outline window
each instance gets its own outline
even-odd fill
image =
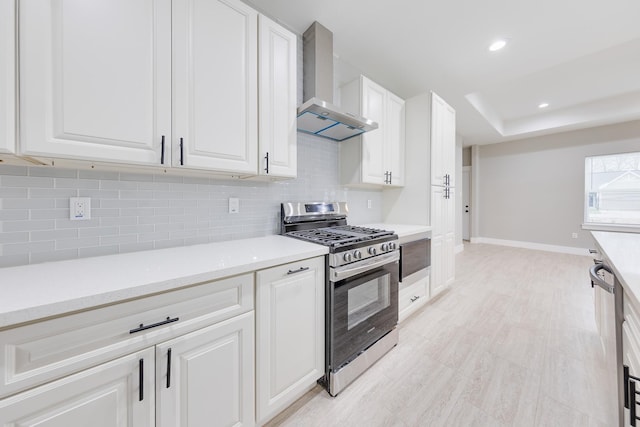
[[[587,157],[585,163],[585,224],[618,225],[640,227],[640,152],[610,155]]]

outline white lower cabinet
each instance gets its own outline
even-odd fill
[[[0,330],[0,426],[84,427],[205,426],[253,426],[255,422],[254,274],[250,273],[204,283],[199,285],[56,318]]]
[[[399,321],[401,322],[420,308],[430,299],[429,276],[428,272],[425,272],[425,277],[422,277],[414,282],[407,286],[402,286],[399,290]]]
[[[156,360],[158,368],[156,387],[157,405],[156,427],[187,426],[250,426],[254,424],[254,320],[253,311],[172,340],[156,346]]]
[[[154,388],[155,366],[153,349],[146,349],[47,384],[0,401],[0,425],[5,426],[71,427],[80,426],[103,427],[136,427],[153,426],[155,419],[154,413],[155,403]]]
[[[257,272],[256,289],[256,367],[257,421],[259,425],[266,422],[314,386],[316,382],[324,373],[324,310],[325,302],[324,257],[318,257],[263,270]]]

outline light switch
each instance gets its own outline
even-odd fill
[[[237,198],[229,198],[229,213],[239,213],[239,199]]]

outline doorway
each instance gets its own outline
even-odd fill
[[[470,241],[471,208],[470,203],[471,197],[470,198],[471,180],[471,166],[464,166],[462,174],[462,186],[463,184],[462,193],[462,237],[463,241]]]

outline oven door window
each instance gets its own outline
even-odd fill
[[[374,278],[355,287],[349,289],[347,293],[347,329],[349,330],[366,320],[385,310],[391,303],[391,293],[390,274],[385,275]]]

